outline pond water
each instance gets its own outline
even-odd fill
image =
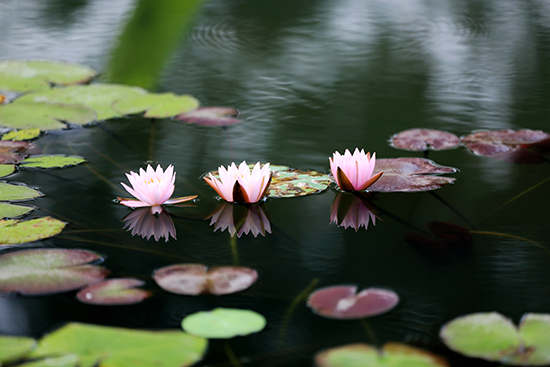
[[[438,336],[441,326],[454,317],[475,312],[497,311],[517,322],[525,312],[550,313],[549,219],[550,189],[549,176],[549,164],[521,165],[475,155],[462,148],[428,153],[437,164],[459,168],[455,183],[429,193],[377,193],[373,202],[380,211],[376,223],[356,230],[331,224],[331,205],[338,191],[331,188],[319,194],[289,199],[270,199],[265,203],[271,219],[271,233],[256,237],[249,234],[233,240],[227,231],[215,231],[207,218],[218,205],[215,192],[202,181],[202,174],[233,162],[263,162],[328,172],[331,153],[357,147],[376,153],[379,158],[419,157],[423,154],[395,149],[387,142],[393,133],[417,127],[445,130],[460,136],[479,129],[528,129],[549,131],[550,103],[550,4],[544,0],[467,1],[463,0],[429,2],[409,0],[206,1],[194,25],[174,53],[159,82],[157,90],[193,95],[205,106],[237,107],[244,122],[226,129],[199,127],[167,119],[153,121],[137,117],[107,121],[92,127],[52,132],[36,142],[46,154],[78,154],[88,159],[88,164],[62,170],[20,172],[9,179],[40,188],[47,195],[32,202],[40,208],[32,216],[50,215],[70,223],[59,236],[19,247],[52,247],[89,249],[103,254],[112,277],[131,276],[145,280],[155,295],[139,305],[112,307],[89,306],[75,301],[74,292],[42,297],[3,296],[0,300],[0,334],[40,336],[69,321],[136,328],[179,328],[184,315],[217,307],[252,308],[267,318],[267,328],[260,333],[231,340],[231,348],[245,366],[312,366],[312,356],[321,349],[359,341],[378,344],[388,341],[405,342],[446,356],[454,366],[498,365],[460,356],[444,347]],[[111,50],[134,4],[126,0],[5,0],[0,3],[1,58],[66,60],[105,70]],[[126,195],[119,182],[126,181],[124,173],[144,167],[147,161],[174,166],[177,173],[176,196],[199,194],[196,208],[171,208],[178,240],[147,241],[122,229],[129,209],[114,202],[115,197]],[[261,279],[247,291],[225,296],[178,296],[160,290],[150,277],[154,269],[176,263],[201,263],[209,266],[238,264],[258,269]],[[333,321],[313,314],[304,302],[292,304],[303,290],[338,284],[388,288],[401,296],[398,307],[386,314],[361,321]],[[425,231],[425,224],[435,221],[450,222],[484,234],[474,233],[472,253],[435,258],[417,251],[404,239],[407,233]],[[201,366],[230,366],[223,341],[212,341]]]

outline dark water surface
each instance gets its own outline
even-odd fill
[[[214,192],[199,178],[206,172],[235,161],[268,162],[327,172],[331,153],[359,147],[385,158],[423,156],[389,147],[389,136],[407,128],[421,127],[447,130],[460,136],[477,129],[525,128],[550,131],[550,3],[544,0],[456,1],[379,0],[305,1],[207,1],[193,29],[172,57],[157,90],[197,96],[202,105],[238,107],[244,122],[227,130],[184,125],[175,121],[134,118],[108,121],[93,127],[50,133],[36,143],[47,153],[79,154],[90,160],[88,165],[63,170],[19,172],[12,180],[38,187],[48,195],[32,202],[40,208],[34,215],[48,214],[71,223],[60,236],[21,247],[85,248],[103,253],[112,275],[144,278],[156,295],[139,305],[116,307],[87,306],[76,301],[73,293],[44,297],[0,297],[0,334],[39,336],[70,320],[118,326],[146,328],[178,328],[184,315],[220,306],[254,309],[266,317],[269,325],[260,333],[229,342],[245,366],[308,366],[317,350],[352,342],[403,341],[447,356],[455,366],[497,365],[463,358],[447,350],[437,338],[441,325],[456,316],[474,312],[497,311],[517,321],[524,312],[550,313],[549,182],[541,185],[496,211],[505,203],[549,177],[549,165],[520,165],[472,155],[463,148],[429,154],[438,163],[458,168],[456,183],[431,193],[403,193],[377,194],[374,203],[383,211],[375,225],[355,231],[329,224],[335,189],[304,198],[268,200],[272,232],[264,237],[243,236],[236,240],[236,251],[232,251],[230,234],[214,230],[205,219],[217,205]],[[0,58],[62,59],[104,70],[109,53],[133,4],[125,0],[0,0]],[[124,173],[144,166],[147,160],[174,166],[177,172],[176,196],[199,194],[198,208],[173,208],[178,241],[146,241],[125,231],[121,220],[130,210],[112,201],[123,193]],[[150,277],[154,268],[184,262],[224,265],[237,263],[258,269],[262,278],[248,290],[234,295],[189,297],[172,295],[158,289]],[[302,302],[290,312],[292,301],[317,278],[317,286],[357,284],[360,288],[378,286],[397,291],[402,301],[392,312],[362,322],[328,320],[315,315]],[[474,235],[474,247],[470,256],[452,254],[443,262],[422,256],[405,241],[403,236],[433,221],[447,221],[473,230],[511,235]],[[201,366],[230,366],[222,342],[213,341]]]

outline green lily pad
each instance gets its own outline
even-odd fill
[[[28,151],[37,148],[32,144],[27,142],[13,141],[0,141],[0,164],[17,163],[24,159],[28,155]],[[1,114],[1,108],[0,111]]]
[[[24,356],[30,352],[36,345],[36,341],[34,339],[25,337],[0,336],[0,364],[10,361],[18,359]]]
[[[96,365],[114,367],[144,366],[167,367],[175,367],[190,366],[201,359],[206,350],[207,340],[174,330],[164,331],[146,331],[75,323],[71,323],[39,340],[38,348],[29,356],[33,358],[45,357],[55,355],[77,355],[80,367],[91,367]]]
[[[62,62],[11,60],[0,62],[0,90],[19,92],[24,92],[49,89],[51,84],[66,85],[89,82],[97,74],[94,70],[82,65],[70,64]]]
[[[51,103],[74,104],[85,106],[95,111],[97,120],[99,121],[121,116],[121,114],[112,109],[113,103],[126,97],[137,96],[147,93],[145,89],[123,85],[109,84],[93,84],[91,85],[79,85],[62,88],[56,88],[41,92],[28,94],[23,96],[16,101],[17,103],[24,102],[46,102]],[[0,118],[0,125],[2,120]]]
[[[12,164],[0,164],[0,177],[4,177],[9,175],[15,172],[15,166]]]
[[[0,201],[17,201],[28,200],[36,198],[42,196],[42,193],[37,190],[28,187],[23,185],[17,185],[0,182]]]
[[[135,114],[146,111],[143,117],[156,118],[163,118],[170,117],[193,110],[199,107],[199,102],[194,97],[187,95],[177,96],[172,93],[165,93],[163,94],[149,94],[132,96],[126,97],[116,102],[112,106],[113,110],[123,115]]]
[[[79,165],[86,162],[85,158],[78,156],[54,155],[49,156],[33,156],[24,160],[20,163],[20,167],[29,168],[62,168]]]
[[[33,94],[29,94],[20,98],[13,103],[7,105],[0,108],[0,126],[21,129],[57,130],[67,128],[67,124],[60,122],[63,121],[71,124],[82,125],[93,122],[96,118],[95,112],[86,106],[74,104],[50,103],[46,101],[33,101],[26,98]]]
[[[381,349],[362,343],[351,344],[326,350],[316,354],[315,359],[316,365],[320,367],[406,367],[448,367],[450,366],[445,359],[426,351],[403,344],[390,342],[385,344]]]
[[[92,262],[96,262],[102,260],[101,256],[93,252],[82,250],[56,249],[49,249],[41,248],[11,252],[0,255],[0,293],[17,292],[24,295],[38,295],[55,293],[78,289],[82,287],[102,280],[107,276],[108,270],[95,265],[86,265]]]
[[[103,281],[103,282],[91,285],[79,291],[76,296],[78,300],[84,303],[99,305],[125,305],[138,303],[151,296],[151,293],[142,289],[135,288],[146,284],[142,281],[134,278],[118,278]]]
[[[17,367],[78,367],[79,359],[77,356],[68,354],[70,355],[66,355],[59,357],[55,357],[47,358],[22,364],[18,364]]]
[[[39,137],[41,133],[40,129],[36,128],[31,128],[29,129],[17,130],[11,131],[7,133],[2,136],[2,140],[22,141],[35,139],[35,138]]]
[[[518,328],[507,318],[496,312],[490,313],[476,313],[457,318],[444,325],[440,332],[440,336],[445,344],[451,349],[466,356],[480,358],[491,361],[497,361],[505,365],[528,366],[538,366],[550,364],[550,314],[525,314],[522,319]]]
[[[0,219],[9,218],[16,218],[25,215],[37,208],[33,206],[27,206],[10,204],[6,203],[0,203]]]
[[[207,338],[218,338],[225,339],[237,336],[243,336],[260,331],[266,326],[266,321],[263,316],[253,311],[240,309],[218,308],[211,311],[203,311],[192,314],[184,318],[182,322],[182,328],[189,334]]]
[[[27,221],[11,220],[0,220],[0,244],[6,245],[26,243],[51,237],[60,233],[66,225],[66,223],[48,216]]]

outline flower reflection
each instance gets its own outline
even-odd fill
[[[338,226],[346,228],[352,227],[357,231],[362,225],[367,229],[370,221],[374,225],[377,217],[375,209],[372,206],[365,198],[355,195],[339,193],[335,198],[332,204],[331,211],[331,220],[330,224],[336,223]]]
[[[221,228],[221,231],[228,230],[231,236],[236,236],[240,238],[244,234],[252,233],[255,238],[260,234],[265,237],[265,233],[271,233],[271,228],[267,208],[264,204],[236,205],[224,202],[220,204],[210,216],[205,219],[211,219],[210,225],[215,225],[214,232]]]
[[[161,238],[165,237],[165,242],[168,242],[170,236],[176,240],[176,232],[174,224],[168,212],[164,209],[157,215],[152,214],[150,208],[139,208],[134,210],[122,220],[126,222],[123,229],[131,230],[132,237],[137,234],[143,238],[149,240],[152,235],[157,243]]]

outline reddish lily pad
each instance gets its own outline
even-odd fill
[[[357,286],[347,286],[333,286],[319,289],[310,294],[307,304],[313,311],[321,316],[338,319],[356,319],[378,315],[387,312],[395,307],[399,301],[399,296],[394,292],[385,289],[371,288],[364,289],[357,294]]]
[[[101,256],[93,252],[82,250],[56,249],[33,249],[11,252],[0,255],[0,293],[16,292],[25,295],[39,295],[70,291],[100,281],[106,277],[108,270],[95,265],[85,265],[102,260]]]
[[[26,153],[29,149],[34,148],[34,145],[30,143],[21,141],[11,141],[5,140],[0,142],[0,164],[11,164],[18,163],[24,159],[28,155],[24,153]]]
[[[394,147],[401,149],[413,151],[425,151],[429,149],[436,150],[440,150],[456,148],[460,145],[460,139],[455,135],[451,133],[443,131],[431,129],[410,129],[397,133],[392,137],[391,142]]]
[[[380,179],[367,189],[368,191],[377,192],[413,192],[434,190],[450,183],[454,182],[455,178],[433,176],[433,174],[453,173],[457,171],[455,168],[442,166],[436,164],[430,160],[422,158],[396,158],[392,159],[377,159],[375,169],[373,174],[383,171],[384,172]]]
[[[476,154],[486,156],[500,160],[521,164],[542,164],[545,160],[544,155],[550,154],[550,134],[544,132],[539,130],[533,130],[525,129],[516,131],[508,129],[509,130],[491,131],[479,131],[461,138],[463,144]]]
[[[125,305],[138,303],[151,296],[150,292],[140,289],[136,289],[136,287],[143,286],[146,282],[132,278],[119,278],[115,279],[110,279],[87,287],[79,291],[76,296],[79,301],[90,304],[99,305]]]
[[[162,288],[167,291],[178,294],[193,295],[198,295],[202,293],[208,293],[216,295],[220,295],[234,293],[248,288],[257,280],[258,274],[256,270],[245,267],[216,267],[209,270],[206,266],[198,264],[177,264],[158,269],[154,272],[153,277],[156,283]]]
[[[238,112],[236,109],[225,107],[202,107],[176,116],[175,119],[191,124],[195,124],[201,126],[230,126],[242,122],[240,119],[234,118],[238,116]]]

